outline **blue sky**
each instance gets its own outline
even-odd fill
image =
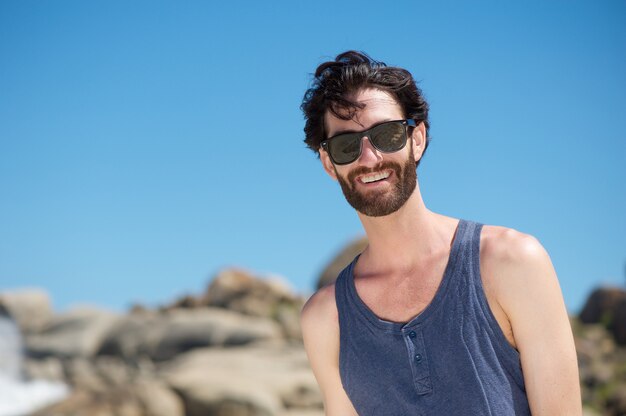
[[[362,234],[360,223],[335,184],[325,175],[315,156],[304,147],[300,103],[316,65],[347,49],[362,50],[387,63],[411,70],[431,104],[431,145],[417,173],[427,207],[443,214],[511,227],[535,235],[550,252],[570,311],[578,311],[590,290],[600,284],[624,285],[626,262],[626,143],[623,124],[626,112],[626,5],[622,0],[530,2],[401,1],[385,7],[379,2],[213,2],[115,1],[104,2],[0,1],[0,290],[39,286],[49,291],[55,307],[61,310],[77,303],[90,303],[124,311],[133,301],[157,306],[185,293],[200,293],[218,270],[234,265],[262,275],[283,275],[299,292],[310,293],[322,268],[343,245]]]

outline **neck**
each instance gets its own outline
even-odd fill
[[[422,199],[418,184],[412,195],[400,209],[392,214],[382,217],[371,217],[358,213],[370,243],[362,256],[369,266],[376,268],[387,268],[393,263],[394,267],[404,268],[410,268],[422,262],[441,250],[448,250],[450,246],[456,225],[456,219],[442,216],[427,209]]]

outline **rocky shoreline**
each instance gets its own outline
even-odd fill
[[[137,305],[126,315],[91,307],[79,307],[60,314],[53,314],[47,294],[38,290],[0,294],[1,313],[14,318],[23,334],[24,352],[23,375],[25,380],[38,379],[63,382],[71,386],[71,394],[62,401],[35,412],[32,416],[63,415],[139,416],[262,415],[272,416],[323,415],[322,400],[302,346],[299,324],[299,312],[305,300],[279,281],[262,279],[242,270],[228,269],[215,276],[205,293],[197,297],[188,296],[154,311]]]

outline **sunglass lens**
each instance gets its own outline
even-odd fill
[[[405,145],[406,141],[405,127],[402,123],[392,122],[379,125],[373,129],[370,134],[370,139],[376,147],[385,152],[394,152],[400,150]]]
[[[360,151],[360,138],[359,134],[344,134],[336,137],[329,141],[329,151],[336,164],[346,164],[352,162],[358,158]]]

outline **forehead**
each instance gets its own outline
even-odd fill
[[[343,131],[360,131],[368,129],[369,127],[384,121],[404,119],[404,115],[401,107],[392,95],[388,92],[376,89],[364,89],[352,94],[350,94],[346,97],[351,101],[361,104],[364,108],[356,109],[351,119],[345,120],[337,117],[328,110],[326,112],[324,116],[327,137],[333,136],[336,132]],[[347,117],[349,110],[344,110]]]

